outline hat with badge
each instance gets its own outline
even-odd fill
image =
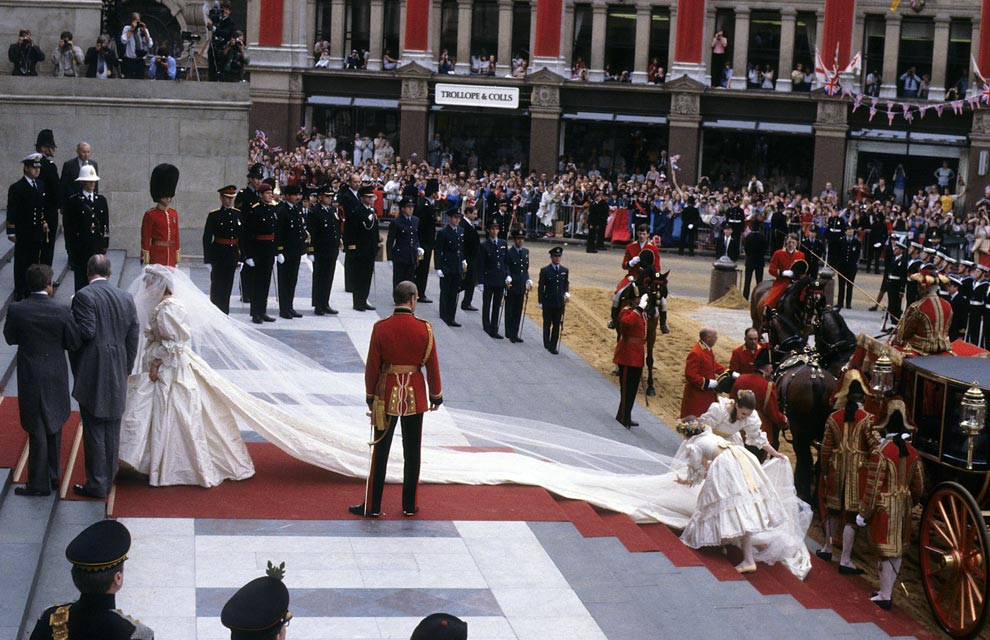
[[[923,245],[917,242],[912,241],[909,246],[913,249],[917,249],[922,250],[924,249]]]
[[[296,184],[289,184],[282,187],[281,191],[283,195],[302,195],[302,190],[300,186]]]
[[[65,551],[66,557],[73,566],[83,571],[96,572],[112,569],[125,561],[131,544],[131,537],[127,528],[121,523],[115,520],[102,520],[87,527],[70,542]]]
[[[923,251],[925,254],[934,255],[936,254],[936,250],[932,247],[923,247]]]
[[[429,195],[438,193],[439,187],[438,180],[434,178],[427,179],[427,181],[423,191],[425,195]]]
[[[770,357],[770,350],[766,348],[761,348],[757,353],[753,361],[753,366],[757,369],[771,364]]]
[[[158,202],[163,198],[170,198],[174,197],[179,177],[179,169],[173,165],[167,163],[163,163],[156,166],[153,170],[150,179],[150,194],[153,201]]]
[[[367,196],[371,196],[375,195],[374,188],[370,185],[364,185],[359,188],[358,192],[358,196],[361,197]]]
[[[967,269],[971,269],[975,267],[975,265],[973,261],[967,260],[960,260],[959,264],[960,264],[966,267]]]
[[[38,134],[36,141],[36,147],[46,147],[57,148],[52,130],[48,129],[43,129]]]
[[[979,269],[982,271],[986,272],[990,272],[990,266],[985,265],[981,263],[975,265],[977,269]]]
[[[282,628],[293,617],[288,608],[290,599],[288,590],[283,581],[284,573],[284,561],[278,568],[269,561],[266,576],[257,578],[244,585],[227,601],[221,612],[221,623],[231,630],[231,640],[267,640],[275,637]]]
[[[218,189],[218,193],[223,196],[231,197],[236,196],[238,188],[234,185],[227,185]]]
[[[85,164],[80,168],[78,177],[74,180],[77,182],[98,182],[100,179],[96,172],[95,167],[89,164]]]
[[[466,640],[468,636],[467,631],[467,623],[455,616],[445,613],[434,613],[423,619],[417,626],[410,637],[410,640]]]
[[[400,207],[416,207],[416,198],[412,196],[406,196],[401,199],[400,203]]]
[[[907,245],[905,245],[902,241],[898,240],[893,243],[894,247],[903,249],[907,249]]]
[[[259,162],[252,164],[247,174],[247,178],[263,179],[264,175],[264,165]]]
[[[419,191],[415,184],[410,182],[402,189],[402,195],[406,197],[412,197],[414,198],[419,195]]]
[[[22,159],[22,163],[26,166],[35,167],[41,167],[41,162],[43,155],[40,153],[32,153]]]
[[[556,247],[551,248],[548,252],[550,256],[558,256],[558,257],[562,255],[563,251],[562,247],[558,246],[554,246]]]
[[[526,233],[524,229],[521,228],[517,228],[512,231],[511,235],[513,239],[526,239]]]
[[[446,212],[447,218],[455,217],[459,218],[462,217],[462,211],[458,208],[455,207],[450,210]]]
[[[257,187],[257,192],[260,194],[269,192],[273,191],[273,186],[267,182],[263,182]]]
[[[336,194],[330,182],[327,182],[320,186],[317,194],[333,198]]]
[[[487,221],[486,229],[500,228],[500,222],[496,217],[492,217]]]

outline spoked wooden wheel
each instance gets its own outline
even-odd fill
[[[951,636],[957,638],[970,638],[979,634],[987,621],[990,591],[990,575],[988,533],[980,508],[970,493],[962,486],[953,482],[943,482],[935,488],[924,510],[920,526],[919,555],[923,585],[926,597],[936,621]]]

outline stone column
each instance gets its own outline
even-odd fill
[[[844,175],[846,148],[846,137],[848,130],[847,103],[839,97],[828,97],[823,95],[818,102],[817,116],[814,126],[814,163],[812,185],[812,193],[820,193],[825,187],[826,182],[832,182],[839,192],[843,192],[842,184]]]
[[[698,152],[700,140],[699,136],[701,120],[700,111],[700,97],[705,85],[698,83],[691,86],[684,86],[671,96],[671,107],[669,117],[669,134],[668,155],[680,154],[679,166],[681,170],[679,182],[686,185],[695,184],[699,174]]]
[[[561,33],[560,53],[564,68],[567,77],[570,77],[570,71],[574,62],[573,58],[574,35],[574,6],[572,2],[565,2]]]
[[[400,134],[398,154],[402,157],[408,159],[415,152],[422,160],[426,155],[426,143],[429,111],[427,72],[425,68],[412,64],[412,71],[408,72],[409,77],[403,77],[401,83],[401,93],[399,102],[400,120]]]
[[[370,7],[370,25],[369,56],[367,66],[368,70],[380,71],[382,68],[384,12],[383,0],[371,0]]]
[[[438,66],[438,61],[440,50],[440,43],[442,27],[442,7],[441,0],[434,0],[430,18],[430,38],[428,50],[430,56],[431,64],[427,66],[435,71]]]
[[[647,79],[647,69],[649,62],[650,30],[652,7],[648,5],[638,5],[636,12],[635,44],[634,53],[634,68],[632,74],[632,83],[645,83]]]
[[[471,0],[459,0],[458,4],[457,31],[457,45],[455,71],[459,74],[469,74],[471,65],[470,60],[471,53],[470,48],[472,24],[472,4]]]
[[[405,10],[403,49],[401,55],[403,62],[414,61],[427,68],[435,68],[430,49],[430,36],[431,0],[408,0],[403,3]]]
[[[729,89],[746,89],[747,83],[748,43],[751,11],[748,7],[735,7],[735,23],[733,53],[733,74]]]
[[[249,49],[257,47],[259,36],[261,15],[260,4],[256,2],[249,2],[247,6],[246,27],[246,35]]]
[[[567,32],[565,27],[564,12],[564,2],[560,0],[541,0],[532,2],[533,14],[531,29],[532,51],[532,58],[530,62],[530,70],[535,71],[541,68],[547,68],[564,77],[569,77],[570,73],[564,58],[563,37]],[[573,4],[568,2],[571,22],[570,30],[573,30]]]
[[[947,61],[950,32],[950,16],[942,14],[937,14],[934,21],[934,34],[931,77],[929,82],[931,99],[936,99],[941,101],[944,96],[946,80]]]
[[[513,8],[511,0],[499,0],[498,7],[498,45],[496,65],[496,76],[505,76],[511,72],[511,58],[513,53],[511,49],[511,42],[513,17],[512,10]]]
[[[783,7],[781,11],[781,30],[779,60],[775,85],[775,91],[791,91],[792,85],[790,74],[794,66],[794,52],[797,11],[792,7]]]
[[[330,68],[339,69],[343,67],[344,55],[343,47],[344,45],[344,24],[345,4],[344,0],[333,0],[331,4],[330,43]]]
[[[985,189],[990,183],[990,168],[984,172],[984,176],[979,175],[979,165],[981,161],[981,155],[987,154],[987,162],[990,166],[990,110],[981,109],[974,112],[972,128],[969,137],[970,143],[968,173],[966,177],[967,191],[969,202],[974,202],[981,197]],[[984,21],[988,14],[984,13]]]
[[[971,39],[971,51],[979,51],[979,56],[971,55],[967,78],[969,79],[969,83],[967,93],[967,97],[972,97],[979,94],[982,88],[975,80],[973,61],[975,59],[978,65],[983,65],[979,61],[979,57],[982,57],[986,50],[990,49],[990,32],[986,38],[983,34],[983,28],[990,21],[990,10],[985,10],[984,15],[989,17],[984,18],[979,22],[974,21]],[[953,82],[958,78],[953,78],[949,80]],[[986,0],[986,4],[990,4],[990,0]],[[978,66],[982,70],[984,66]]]
[[[672,63],[676,51],[677,39],[677,5],[675,4],[669,7],[670,14],[667,64],[665,70],[668,78],[671,77]],[[702,59],[702,73],[705,63]]]
[[[896,97],[897,91],[899,45],[902,14],[889,12],[885,14],[886,21],[882,81],[880,96],[885,98]]]
[[[977,52],[976,60],[979,67],[985,75],[990,73],[990,0],[983,0],[980,21],[980,25],[979,38],[973,40],[973,46]]]
[[[559,91],[562,78],[555,83],[541,83],[532,87],[530,101],[530,116],[531,124],[529,162],[529,171],[552,173],[556,173],[556,163],[559,151],[560,116],[561,112]],[[550,74],[540,74],[545,79]]]
[[[600,81],[603,79],[604,61],[605,33],[607,16],[607,6],[602,2],[598,2],[593,5],[592,39],[591,48],[591,58],[589,62],[589,81]]]
[[[668,77],[668,81],[684,76],[688,77],[700,83],[704,83],[706,79],[706,65],[703,54],[706,36],[704,32],[706,9],[704,0],[678,0],[676,7],[677,11],[676,34]],[[674,7],[671,5],[672,17],[671,29],[674,34]]]

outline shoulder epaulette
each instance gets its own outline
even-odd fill
[[[256,202],[251,205],[251,208],[254,208],[264,203],[260,201]]]
[[[219,208],[215,209],[214,209],[208,212],[208,215],[219,212],[222,210]]]

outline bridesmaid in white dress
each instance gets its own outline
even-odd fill
[[[755,394],[748,390],[741,390],[736,400],[719,397],[699,419],[709,425],[712,431],[738,445],[746,445],[766,451],[771,456],[780,457],[780,455],[770,443],[762,429],[759,417],[755,410]]]
[[[213,487],[228,479],[241,480],[253,476],[254,468],[235,419],[225,399],[215,391],[210,380],[216,377],[211,368],[186,346],[190,338],[184,305],[172,297],[172,274],[168,267],[150,265],[145,268],[144,282],[148,300],[161,300],[152,310],[143,309],[142,320],[146,322],[139,371],[129,377],[127,405],[122,422],[120,462],[148,477],[151,486],[190,485]]]

